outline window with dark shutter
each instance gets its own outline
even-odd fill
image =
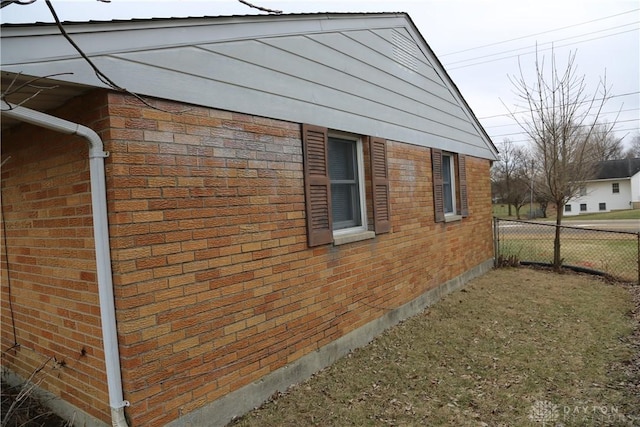
[[[444,198],[443,189],[442,162],[442,150],[433,148],[431,150],[432,166],[432,170],[434,205],[434,210],[435,222],[444,222],[445,218]]]
[[[374,214],[374,229],[377,234],[388,233],[391,227],[390,214],[389,189],[389,185],[387,161],[386,140],[379,138],[369,137],[370,148],[373,208]]]
[[[431,148],[433,183],[434,211],[435,222],[445,222],[458,220],[469,215],[468,208],[468,190],[466,172],[466,156],[448,152],[443,152],[441,149]]]
[[[389,233],[391,228],[387,150],[386,140],[372,137],[363,137],[312,125],[302,124],[303,162],[308,246],[312,247],[332,243],[338,245],[373,238],[376,234]],[[367,206],[373,206],[374,233],[368,229]],[[368,141],[370,162],[365,166],[363,144]],[[364,179],[367,175],[371,177],[371,192],[365,184]],[[364,171],[370,167],[370,175]],[[365,200],[370,197],[370,205]]]
[[[303,124],[302,129],[304,173],[308,243],[310,247],[331,243],[333,239],[331,208],[330,181],[328,163],[328,133],[326,128],[311,125]]]

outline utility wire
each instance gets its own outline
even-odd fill
[[[510,133],[494,135],[489,134],[491,138],[501,137],[508,136],[519,135],[523,133],[521,132],[513,132],[515,133]],[[633,122],[639,121],[640,119],[640,118],[636,118],[638,119],[622,120],[616,121],[616,125],[620,123]],[[580,125],[576,127],[586,127],[593,126],[590,124],[586,124],[584,125]],[[616,130],[614,131],[618,131],[620,130]]]
[[[447,56],[488,47],[502,44],[514,41],[558,31],[579,26],[588,24],[599,21],[604,20],[623,15],[635,12],[640,11],[640,7],[632,10],[592,20],[553,29],[514,38],[506,40],[500,41],[456,51],[439,55],[437,56],[440,58]]]
[[[608,31],[621,28],[640,24],[640,21],[634,22],[617,26],[589,32],[556,40],[548,42],[541,43],[537,45],[538,47],[578,38]],[[483,59],[503,54],[515,52],[523,50],[530,49],[535,46],[528,46],[524,47],[516,48],[489,54],[455,61],[444,64],[446,66],[448,66],[460,63]],[[607,37],[611,35],[606,35],[602,37]],[[580,43],[581,41],[575,42]]]
[[[528,55],[540,52],[569,46],[614,36],[623,34],[631,32],[639,31],[640,28],[636,28],[634,29],[620,32],[607,35],[579,41],[558,46],[554,46],[543,49],[535,49],[532,51],[514,55],[511,55],[503,57],[471,64],[448,68],[447,71],[454,70],[479,65],[487,63],[494,62],[521,56]]]
[[[624,113],[622,112],[639,111],[640,109],[640,108],[632,108],[628,109],[618,110],[613,111],[605,112],[600,113],[600,115],[613,114]],[[516,123],[511,123],[509,124],[491,125],[482,127],[486,129],[491,128],[505,127],[512,126],[518,126],[518,124]],[[588,114],[588,116],[592,116],[598,114],[596,113],[590,113],[592,114]]]
[[[519,114],[530,113],[530,110],[522,110],[518,111],[515,111],[511,113],[507,113],[488,116],[478,117],[479,120],[494,118],[501,117],[509,117],[515,114]],[[620,97],[628,96],[638,94],[640,94],[640,91],[634,91],[636,92],[631,92],[615,95],[608,96],[607,99],[610,99]],[[591,102],[592,100],[582,101],[581,103]],[[600,101],[603,99],[595,99],[592,101]]]
[[[634,131],[636,132],[640,132],[640,128],[638,127],[633,128],[632,126],[632,128],[618,129],[613,131],[618,132],[630,132]],[[530,139],[524,139],[520,140],[511,140],[511,142],[516,143],[525,142],[529,142],[532,140]],[[525,134],[525,132],[524,131],[519,134]]]
[[[9,252],[7,240],[7,227],[6,223],[7,221],[4,208],[4,203],[0,203],[0,212],[2,216],[2,226],[3,238],[4,252],[7,268],[6,267],[7,287],[7,295],[10,314],[12,330],[14,340],[14,344],[10,349],[17,347],[19,344],[17,338],[16,325],[13,304],[11,274],[11,270],[9,262]],[[0,169],[8,161],[12,158],[9,155],[5,160],[0,163]]]

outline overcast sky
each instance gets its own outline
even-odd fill
[[[510,77],[519,74],[518,60],[529,77],[535,59],[534,50],[537,43],[540,54],[549,58],[552,42],[560,68],[566,66],[567,53],[575,51],[578,74],[585,75],[588,93],[595,93],[599,81],[605,74],[613,96],[604,107],[604,120],[613,121],[620,110],[616,132],[618,138],[626,135],[625,144],[640,131],[640,1],[636,0],[494,0],[335,1],[292,1],[252,0],[254,4],[289,13],[340,12],[407,12],[442,63],[497,146],[505,137],[526,145],[526,140],[506,109],[519,110]],[[116,0],[106,3],[90,0],[53,0],[54,5],[61,20],[72,21],[123,19],[159,17],[207,16],[263,13],[233,0],[148,0],[142,1]],[[0,10],[2,23],[52,22],[52,18],[43,0],[38,0],[33,4],[25,6],[11,5]]]

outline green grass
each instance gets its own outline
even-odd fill
[[[570,216],[563,216],[563,221],[582,221],[586,219],[601,220],[635,219],[640,220],[640,209],[630,209],[628,210],[620,210],[608,212],[583,214]],[[515,219],[516,217],[516,213],[515,208],[512,207],[512,215],[508,216],[508,206],[505,204],[493,204],[492,207],[493,217]],[[521,208],[520,212],[522,220],[527,220],[530,210],[529,203]],[[552,215],[549,215],[548,220],[555,220],[555,210]],[[537,204],[533,204],[534,211],[538,210],[539,205]]]
[[[608,220],[631,219],[636,219],[640,220],[640,209],[633,210],[623,210],[600,213],[583,214],[575,216],[567,216],[563,217],[563,221],[569,221],[590,219],[597,220]]]
[[[613,286],[588,276],[570,274],[560,275],[528,269],[499,269],[474,280],[465,290],[449,295],[426,311],[387,331],[366,347],[355,351],[318,374],[235,422],[239,426],[380,426],[384,425],[407,426],[421,425],[444,426],[523,426],[543,425],[530,420],[540,414],[532,410],[543,401],[555,406],[557,418],[547,425],[581,426],[588,425],[634,425],[621,418],[640,417],[640,395],[620,385],[638,380],[633,372],[621,368],[634,354],[628,341],[635,325],[629,314],[633,307],[629,292],[621,286]],[[617,411],[615,419],[603,419],[602,413],[574,414],[575,407],[606,408]]]
[[[516,211],[513,206],[511,207],[512,213],[511,217],[508,214],[508,204],[493,204],[492,207],[493,217],[504,218],[516,219]],[[528,219],[529,214],[531,205],[527,204],[520,209],[521,219],[525,220]],[[538,203],[533,203],[533,210],[537,211],[539,207]]]
[[[638,278],[638,245],[636,236],[630,235],[623,238],[595,239],[584,238],[579,240],[569,235],[561,238],[561,255],[564,265],[582,267],[606,273],[621,280],[637,282]],[[519,261],[527,261],[553,263],[553,237],[547,237],[525,236],[521,235],[511,236],[507,235],[501,237],[500,248],[500,255],[507,257],[513,254]]]

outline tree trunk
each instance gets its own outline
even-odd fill
[[[515,208],[516,212],[516,216],[519,221],[521,219],[520,214],[520,209],[522,208],[516,205]]]
[[[556,202],[557,212],[554,243],[554,254],[553,267],[555,271],[559,271],[561,267],[562,263],[561,252],[561,243],[560,239],[561,229],[562,216],[563,216],[562,204]]]
[[[511,217],[512,215],[512,206],[509,202],[507,205],[508,205],[508,216]]]

